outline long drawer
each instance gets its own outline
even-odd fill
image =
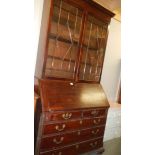
[[[45,137],[41,139],[41,145],[40,147],[41,151],[42,151],[46,150],[51,149],[51,150],[61,146],[67,145],[75,143],[80,142],[91,139],[103,136],[104,132],[104,130],[105,126],[102,126],[98,127],[86,129],[81,130],[68,133],[64,134],[57,135],[55,136]]]
[[[43,129],[43,133],[44,135],[49,134],[59,133],[69,131],[81,129],[86,128],[93,127],[91,126],[105,125],[106,121],[106,117],[100,117],[96,118],[82,119],[78,120],[66,121],[58,123],[53,123],[44,125]]]
[[[98,149],[99,148],[103,146],[103,138],[100,138],[96,139],[80,143],[77,143],[77,144],[66,147],[56,150],[51,151],[41,152],[40,155],[76,155],[87,152]]]

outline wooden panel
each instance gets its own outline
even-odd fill
[[[74,144],[75,143],[80,142],[91,139],[95,138],[100,137],[103,135],[104,131],[104,126],[100,127],[88,129],[85,129],[80,131],[72,132],[68,133],[55,136],[53,136],[42,138],[41,143],[41,148],[40,146],[41,151],[45,151],[55,149],[58,147],[70,144]]]
[[[70,84],[70,82],[66,81],[61,81],[51,80],[53,81],[47,80],[41,80],[39,81],[41,89],[42,101],[44,107],[44,111],[55,110],[67,110],[85,108],[96,108],[96,107],[100,108],[104,108],[109,107],[109,104],[105,94],[101,85],[99,84],[78,83],[73,84],[75,83]]]

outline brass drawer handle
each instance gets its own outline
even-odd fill
[[[90,113],[94,116],[98,115],[99,111],[95,110]]]
[[[72,114],[73,113],[64,113],[66,114],[62,114],[62,118],[64,118],[66,120],[71,118]]]
[[[79,145],[77,143],[76,148],[77,149],[79,149]]]
[[[97,131],[92,131],[92,134],[96,135],[99,131],[99,129],[95,130]]]
[[[79,131],[76,133],[79,135],[81,135],[81,132]]]
[[[62,155],[62,152],[59,152],[58,155]],[[52,155],[55,155],[55,153],[52,153]]]
[[[54,137],[53,142],[57,144],[61,144],[63,142],[64,138],[65,137],[61,137],[59,141],[55,138]]]
[[[94,124],[99,124],[101,120],[99,118],[98,121],[94,120],[94,122],[93,120]]]
[[[58,131],[63,131],[65,129],[66,125],[64,123],[62,126],[62,127],[61,129],[58,125],[54,128]]]
[[[97,142],[93,143],[95,144],[91,143],[90,142],[90,146],[94,148],[96,145],[97,147]]]

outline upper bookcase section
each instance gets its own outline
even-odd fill
[[[105,52],[107,38],[108,32],[108,26],[111,18],[114,14],[97,4],[89,0],[56,0],[51,0],[51,6],[49,22],[49,26],[47,34],[47,39],[44,59],[43,74],[42,73],[43,78],[57,79],[74,81],[89,82],[93,82],[97,83],[101,81],[100,80]]]

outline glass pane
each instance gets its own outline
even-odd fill
[[[104,57],[106,39],[107,29],[107,25],[101,21],[98,20],[91,16],[88,16],[88,20],[86,26],[84,40],[83,47],[83,51],[81,63],[80,70],[79,78],[80,80],[93,81],[99,81],[101,73],[102,68],[102,64]]]
[[[75,66],[75,62],[77,58],[78,47],[79,43],[80,34],[82,21],[82,11],[66,3],[62,0],[55,0],[54,3],[53,14],[50,32],[49,34],[48,55],[46,66],[45,75],[46,77],[50,77],[67,78],[72,79],[74,78]]]

